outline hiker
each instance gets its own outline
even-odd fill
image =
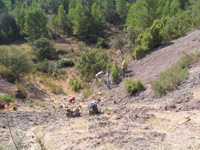
[[[112,88],[110,86],[111,82],[111,76],[110,71],[108,71],[107,76],[107,88],[110,89]]]
[[[93,101],[89,106],[89,115],[94,115],[99,113],[98,110],[97,105],[95,101]]]
[[[125,73],[126,63],[124,60],[122,63],[122,73],[123,79],[125,77]]]
[[[99,77],[100,79],[100,83],[101,81],[101,76],[103,73],[103,71],[98,72],[95,76],[96,80],[96,82]]]
[[[75,101],[75,97],[73,97],[69,99],[70,104],[71,103],[74,103]]]

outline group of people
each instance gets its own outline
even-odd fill
[[[111,85],[111,77],[110,70],[108,70],[107,77],[107,88],[110,89],[112,88],[110,87]],[[125,77],[125,73],[126,69],[125,70],[126,66],[126,62],[124,61],[123,60],[121,68],[122,70],[122,77],[124,78]],[[103,72],[102,70],[101,72],[97,73],[95,77],[96,77],[96,81],[98,77],[99,76],[104,73]],[[101,78],[101,77],[100,76],[100,78]]]

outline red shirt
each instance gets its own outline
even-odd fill
[[[69,99],[69,101],[70,103],[76,99],[73,97]]]

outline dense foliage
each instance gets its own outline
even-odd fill
[[[145,89],[145,85],[142,81],[141,83],[141,80],[137,79],[136,80],[132,80],[129,78],[127,79],[126,79],[124,83],[126,92],[130,94],[131,95],[132,95]]]
[[[0,54],[1,52],[0,59],[0,65],[5,66],[1,68],[4,68],[5,72],[3,73],[1,69],[1,73],[2,77],[3,77],[7,78],[4,73],[7,72],[6,74],[8,75],[8,79],[13,81],[17,79],[19,79],[20,75],[23,75],[30,72],[32,66],[28,56],[22,49],[10,48],[12,49],[0,48]]]
[[[32,50],[35,57],[35,62],[40,62],[36,68],[43,72],[47,72],[51,74],[55,71],[54,64],[47,65],[48,61],[44,59],[53,60],[58,58],[58,55],[51,40],[60,38],[73,37],[72,39],[94,42],[88,44],[96,45],[97,48],[107,49],[113,46],[117,49],[120,49],[123,54],[127,50],[132,53],[135,59],[139,59],[143,57],[148,53],[159,46],[164,42],[183,36],[186,32],[200,24],[200,0],[46,0],[0,0],[0,44],[4,44],[15,41],[17,39],[21,38],[25,40],[33,46]],[[105,51],[93,50],[83,53],[77,65],[80,75],[81,76],[91,78],[98,72],[107,68],[108,57]],[[5,64],[1,62],[0,66],[4,72],[1,71],[1,77],[7,76],[12,79],[13,75],[18,77],[27,71],[13,68],[15,65]],[[63,60],[58,62],[58,68],[73,65]],[[115,33],[111,33],[116,26],[122,27],[117,37]],[[14,54],[18,57],[22,53]],[[14,59],[8,54],[10,60]],[[1,58],[5,56],[3,51]],[[118,73],[115,73],[117,78]],[[21,59],[26,62],[24,58]],[[44,67],[46,63],[47,68]]]
[[[56,48],[55,50],[53,42],[49,40],[46,38],[42,38],[38,39],[38,40],[34,42],[32,49],[32,50],[35,55],[37,60],[41,61],[45,59],[51,60],[56,58],[57,57],[56,52]]]
[[[196,0],[139,0],[135,1],[125,0],[56,0],[37,0],[28,1],[26,0],[16,0],[12,1],[6,0],[0,0],[1,7],[0,24],[0,39],[0,43],[5,43],[10,42],[18,38],[20,33],[21,37],[25,39],[32,44],[39,38],[43,37],[50,38],[56,38],[61,34],[71,36],[75,36],[82,39],[90,37],[102,37],[103,30],[110,24],[115,24],[117,23],[124,24],[126,28],[130,27],[134,30],[140,28],[144,30],[151,27],[156,19],[161,20],[159,19],[165,18],[167,23],[166,24],[165,31],[174,31],[170,30],[173,26],[175,30],[182,25],[185,27],[180,29],[178,35],[181,35],[183,31],[188,28],[188,20],[193,24],[189,27],[199,24],[199,12],[200,2]],[[172,32],[172,36],[167,38],[176,38],[177,34]]]
[[[108,60],[108,57],[106,53],[102,51],[98,50],[93,50],[86,52],[80,59],[77,65],[77,69],[79,70],[80,74],[80,76],[90,78],[95,76],[95,74],[106,69],[107,64]]]

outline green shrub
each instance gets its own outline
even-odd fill
[[[122,53],[123,51],[123,47],[124,49],[125,42],[121,37],[117,37],[115,40],[114,44],[113,45],[115,49],[120,49]]]
[[[16,89],[20,92],[22,97],[27,98],[28,95],[27,88],[23,83],[16,83]]]
[[[0,65],[0,78],[2,78],[8,81],[9,82],[15,83],[14,82],[16,79],[15,75],[14,75],[10,69],[2,65]]]
[[[55,71],[54,62],[47,60],[45,60],[45,61],[37,63],[36,66],[37,70],[41,72],[46,73],[50,75]]]
[[[134,53],[134,57],[137,59],[139,59],[147,53],[147,52],[152,50],[160,45],[162,41],[162,36],[161,32],[163,28],[165,20],[164,19],[162,20],[155,20],[151,27],[148,28],[143,32],[139,35],[136,41],[136,47]]]
[[[44,102],[43,102],[39,100],[34,100],[33,102],[29,100],[27,100],[27,103],[30,107],[39,106],[43,107],[44,106]]]
[[[9,48],[11,49],[1,48],[0,49],[0,64],[1,64],[10,70],[11,71],[6,71],[13,80],[19,79],[19,77],[25,74],[29,73],[32,68],[32,64],[30,60],[29,59],[28,55],[21,49],[17,49],[13,47]],[[12,72],[13,75],[11,75],[11,73],[8,73],[8,72]],[[14,79],[12,78],[13,76],[14,78]],[[5,71],[5,68],[4,69]]]
[[[71,60],[60,59],[57,63],[57,68],[62,69],[60,68],[69,67],[73,67],[74,66],[74,62]]]
[[[102,51],[98,50],[90,50],[92,51],[88,51],[84,54],[83,54],[79,60],[78,65],[77,63],[77,68],[80,74],[80,77],[87,77],[87,79],[92,78],[96,75],[95,74],[99,72],[100,71],[104,71],[106,69],[108,60],[108,57],[106,53]]]
[[[10,94],[4,94],[1,98],[0,96],[0,100],[2,100],[6,102],[10,102],[8,103],[13,102],[14,102],[14,100]]]
[[[167,91],[171,91],[177,88],[180,83],[187,78],[188,74],[188,68],[186,68],[195,62],[196,62],[199,57],[200,57],[199,52],[197,53],[191,53],[190,55],[186,54],[184,55],[186,56],[181,57],[178,62],[173,65],[173,67],[165,71],[160,73],[158,79],[155,79],[151,81],[152,89],[157,96],[160,97],[166,93]]]
[[[134,51],[134,58],[138,60],[139,59],[143,57],[149,49],[148,47],[142,46],[138,46]]]
[[[159,78],[158,79],[154,79],[151,84],[152,86],[152,88],[156,95],[160,97],[160,96],[164,95],[167,91],[171,91],[177,88],[177,87],[180,83],[182,81],[186,79],[188,75],[188,69],[186,68],[182,69],[184,68],[179,67],[176,67],[169,69],[164,72],[162,72],[159,74]]]
[[[110,45],[106,42],[104,38],[99,37],[97,41],[96,47],[99,48],[103,48],[107,49],[109,46]]]
[[[78,78],[73,77],[69,79],[69,84],[76,93],[81,87],[81,85]]]
[[[133,81],[129,78],[124,82],[126,93],[127,91],[130,95],[134,95],[133,94],[141,91],[145,89],[145,87],[144,83],[143,83],[138,79]]]
[[[56,48],[55,50],[53,42],[46,38],[41,38],[37,40],[34,43],[32,49],[34,55],[35,53],[36,58],[40,61],[41,61],[45,59],[52,60],[52,59],[56,59],[57,57]]]
[[[111,78],[113,82],[115,82],[119,79],[120,75],[121,68],[120,67],[117,63],[118,62],[115,62],[112,68],[111,73]]]

